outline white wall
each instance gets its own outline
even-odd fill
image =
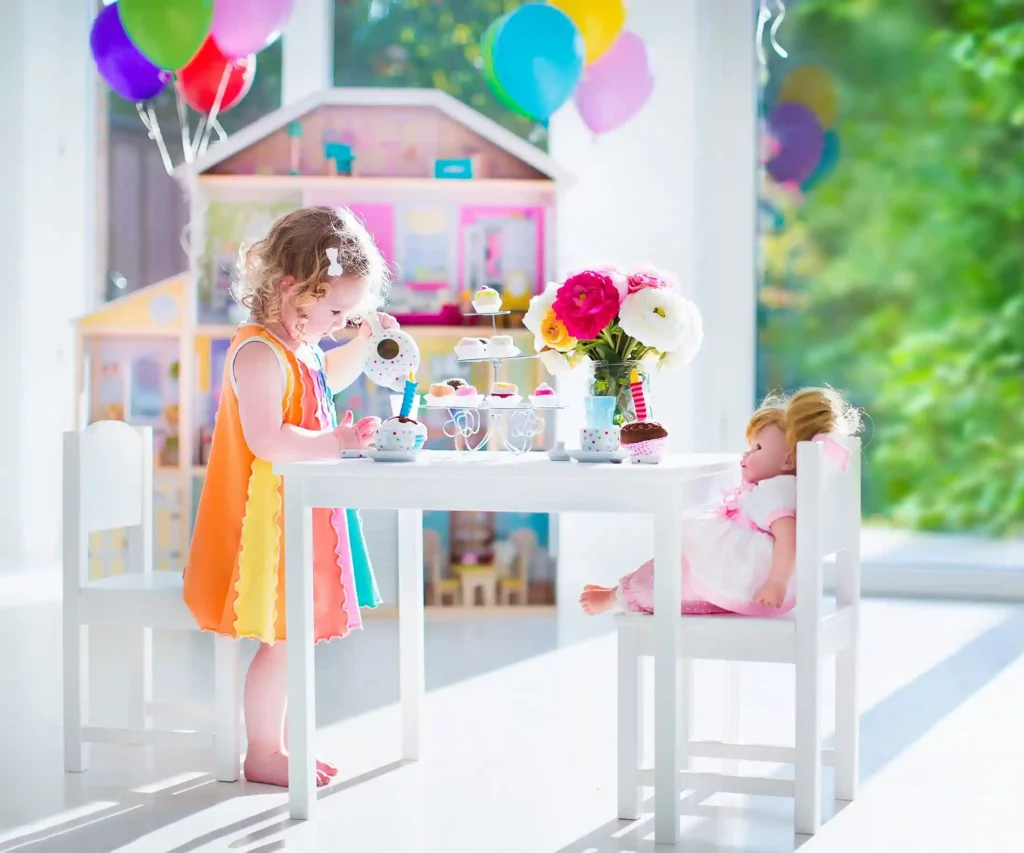
[[[61,482],[61,431],[72,426],[73,398],[73,341],[71,320],[86,311],[95,292],[96,79],[89,52],[89,32],[95,9],[93,0],[5,0],[5,24],[0,33],[0,101],[4,120],[0,129],[0,176],[5,193],[0,236],[5,268],[2,282],[0,380],[4,412],[0,422],[0,555],[55,556],[58,550]]]
[[[683,375],[656,377],[652,403],[654,416],[670,425],[672,446],[677,450],[713,451],[738,446],[753,401],[754,355],[756,102],[755,13],[751,0],[634,0],[627,25],[645,39],[653,58],[657,88],[643,111],[626,126],[594,140],[570,103],[551,119],[551,154],[579,177],[578,185],[563,193],[559,209],[558,248],[560,273],[603,260],[626,264],[650,263],[676,274],[688,296],[697,302],[705,319],[705,344],[693,366]]]

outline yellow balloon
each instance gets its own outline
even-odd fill
[[[625,25],[627,9],[625,0],[549,0],[549,5],[561,10],[575,23],[581,34],[585,48],[585,61],[588,66],[600,58],[610,49]]]
[[[780,87],[778,99],[779,103],[799,103],[809,108],[816,114],[823,129],[827,130],[834,126],[838,110],[838,98],[836,86],[831,76],[822,68],[808,65],[798,67],[784,79]]]

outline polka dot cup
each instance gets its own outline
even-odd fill
[[[580,446],[582,451],[612,452],[620,449],[620,428],[614,425],[599,427],[583,427],[580,432]]]

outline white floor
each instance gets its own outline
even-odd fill
[[[209,755],[95,747],[91,772],[65,776],[61,769],[59,604],[54,583],[34,575],[0,574],[0,851],[99,853],[354,851],[361,853],[596,853],[654,850],[650,814],[633,825],[614,819],[614,644],[608,622],[574,616],[428,623],[427,758],[416,765],[398,763],[396,632],[391,621],[373,621],[362,635],[317,649],[320,752],[342,765],[342,780],[323,793],[315,822],[291,824],[283,791],[242,783],[224,786],[209,779]],[[1024,765],[1024,607],[877,600],[867,603],[864,620],[863,743],[864,785],[861,798],[830,820],[814,840],[792,835],[792,805],[786,800],[688,794],[680,851],[804,851],[997,853],[1022,849],[1021,770]],[[783,668],[751,665],[743,671],[744,735],[754,741],[784,742],[791,737],[791,675]],[[157,642],[157,699],[208,694],[212,668],[208,638],[164,635]],[[94,638],[94,712],[115,720],[123,709],[117,663],[124,638],[110,633]],[[698,668],[698,736],[720,733],[722,670],[708,663]]]

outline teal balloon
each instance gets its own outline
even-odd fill
[[[582,36],[573,21],[561,10],[544,4],[530,4],[519,8],[510,14],[495,34],[491,49],[493,77],[502,94],[514,105],[515,111],[537,122],[544,122],[571,97],[583,73],[585,50]]]
[[[824,136],[824,144],[822,154],[818,164],[814,171],[804,182],[801,187],[804,192],[809,191],[829,177],[835,169],[840,155],[840,144],[837,132],[833,129],[826,132]]]

